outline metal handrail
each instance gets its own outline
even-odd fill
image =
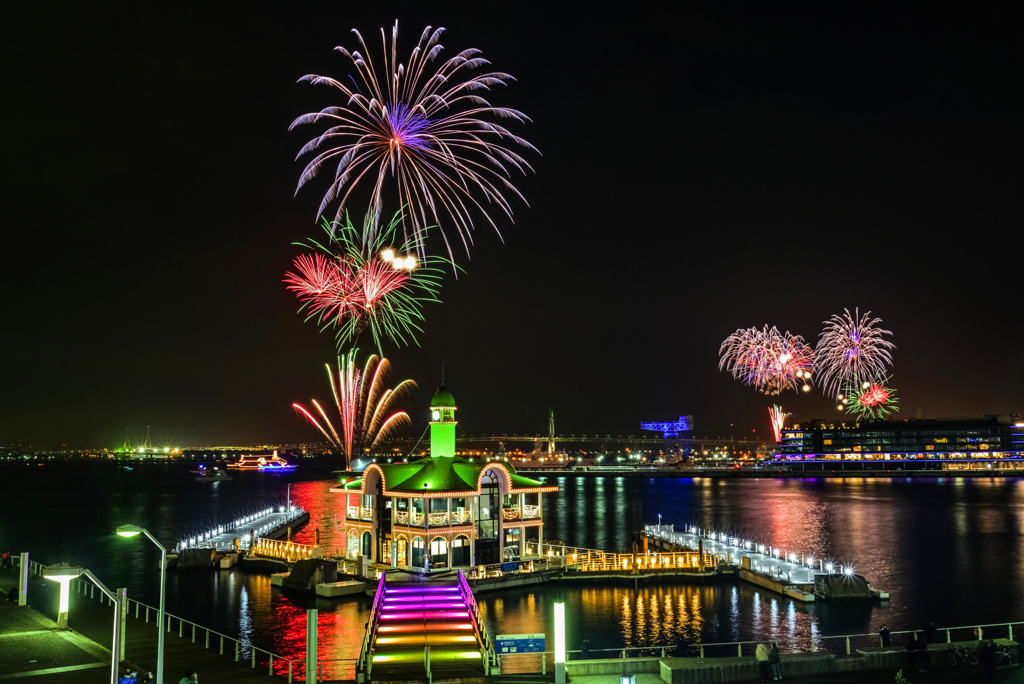
[[[234,643],[234,659],[237,663],[242,660],[244,654],[248,651],[252,669],[257,668],[257,653],[263,653],[266,659],[269,675],[274,675],[274,662],[287,663],[289,684],[305,664],[305,659],[293,659],[256,646],[250,642],[243,641],[200,625],[165,611],[165,623],[161,628],[171,634],[176,621],[179,637],[184,638],[186,633],[186,625],[190,627],[192,643],[197,643],[197,637],[204,638],[204,647],[209,650],[212,636],[222,656],[225,652],[225,643]],[[126,598],[126,612],[131,612],[134,603],[134,616],[149,623],[151,610],[155,619],[158,609],[133,599]],[[77,578],[69,583],[75,588],[75,592],[91,599],[95,598],[97,586],[90,581]],[[111,603],[109,597],[100,592],[100,603]]]
[[[254,555],[285,560],[291,562],[296,560],[312,558],[316,546],[289,541],[264,538],[257,538],[253,544],[251,552]]]
[[[382,572],[375,597],[371,610],[371,614],[366,626],[363,643],[357,665],[357,672],[365,672],[365,678],[369,679],[372,668],[372,655],[376,634],[386,590],[386,574]]]
[[[484,651],[487,674],[495,652],[493,645],[490,640],[485,625],[480,617],[478,604],[475,600],[475,596],[469,586],[461,569],[457,570],[458,586],[463,599],[469,608],[470,616],[475,628],[481,650]]]

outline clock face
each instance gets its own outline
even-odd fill
[[[440,411],[436,409],[432,411],[432,419],[437,422],[440,418]]]

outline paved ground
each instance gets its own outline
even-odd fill
[[[0,577],[0,680],[22,679],[28,684],[95,684],[109,681],[113,616],[113,607],[72,593],[69,608],[69,630],[57,630],[55,624],[58,584],[39,578],[30,579],[28,606],[22,608],[4,598],[17,581],[14,571],[2,569]],[[165,684],[177,684],[186,669],[193,669],[199,673],[199,681],[216,683],[255,682],[269,683],[287,681],[283,676],[268,677],[268,668],[265,663],[252,670],[250,662],[235,662],[231,645],[225,647],[225,655],[220,655],[216,639],[208,650],[201,635],[197,644],[192,644],[190,631],[179,639],[176,628],[165,636]],[[156,625],[130,616],[126,628],[126,661],[142,672],[156,671]],[[305,668],[300,664],[295,672],[302,673]]]

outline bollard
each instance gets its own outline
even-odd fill
[[[166,616],[166,632],[170,634],[171,628],[171,616],[167,615],[169,616]]]
[[[252,649],[251,665],[252,669],[255,669],[256,665],[256,649],[254,646]]]
[[[206,630],[205,643],[205,648],[209,650],[209,645],[210,631],[209,629]]]
[[[293,663],[290,659],[288,665],[288,683],[290,684],[292,683],[293,671]]]
[[[179,620],[179,638],[183,637],[183,627],[184,621],[180,619]]]
[[[702,660],[704,657],[704,648],[703,644],[701,644],[700,649],[700,654],[699,656]]]
[[[737,645],[737,657],[742,657],[742,642],[738,642]],[[664,657],[664,648],[662,652],[662,657]]]
[[[223,656],[224,646],[224,636],[222,635],[220,637],[219,654]]]
[[[195,643],[196,639],[196,630],[197,626],[194,622],[192,625],[192,640],[191,638],[192,643]]]
[[[149,615],[149,608],[147,605],[145,613],[145,621],[148,625]]]
[[[846,644],[846,653],[847,655],[851,655],[851,650],[850,639],[848,636],[845,638]]]
[[[272,676],[273,674],[273,654],[269,654],[268,676]]]
[[[234,658],[236,662],[239,661],[240,657],[240,642],[236,641],[235,644],[235,658]]]

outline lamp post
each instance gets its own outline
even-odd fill
[[[119,536],[132,537],[143,534],[161,550],[161,560],[160,585],[158,611],[158,632],[157,655],[156,682],[160,684],[164,684],[164,639],[166,627],[164,613],[165,599],[166,559],[167,549],[145,529],[136,525],[128,524],[117,527],[116,532]]]
[[[69,585],[70,581],[84,574],[113,602],[115,609],[113,628],[112,653],[112,660],[110,676],[110,684],[117,684],[120,659],[120,621],[122,605],[119,595],[111,591],[88,570],[77,566],[70,566],[66,563],[59,564],[45,567],[42,574],[44,578],[60,583],[60,593],[58,615],[58,629],[67,629],[69,598]]]
[[[566,647],[565,624],[565,606],[564,602],[554,602],[554,631],[555,643],[554,652],[555,680],[556,684],[565,684],[566,680]]]

